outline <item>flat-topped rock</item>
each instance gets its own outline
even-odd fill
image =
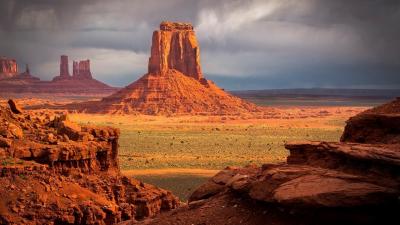
[[[187,23],[182,23],[164,22],[160,24],[160,30],[153,32],[151,51],[151,55],[149,59],[148,69],[148,73],[162,75],[166,74],[168,70],[174,69],[184,74],[197,80],[203,79],[200,62],[200,50],[192,25]]]
[[[160,24],[160,30],[165,31],[181,30],[182,31],[186,30],[187,31],[192,31],[193,29],[193,27],[191,23],[174,22],[164,21]]]

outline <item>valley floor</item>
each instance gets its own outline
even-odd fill
[[[82,124],[91,124],[117,127],[121,129],[119,162],[122,170],[126,175],[131,175],[144,181],[171,190],[183,200],[199,185],[212,176],[219,170],[227,166],[243,166],[249,164],[258,164],[283,162],[286,158],[288,153],[283,144],[288,141],[305,140],[316,140],[339,141],[346,119],[366,109],[366,107],[306,107],[292,106],[286,107],[271,108],[271,112],[267,117],[247,116],[238,117],[212,116],[181,116],[177,117],[147,116],[72,114],[71,119]]]

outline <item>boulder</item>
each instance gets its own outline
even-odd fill
[[[10,99],[8,100],[8,104],[9,106],[11,111],[15,114],[20,114],[22,113],[22,109],[20,108],[14,100]]]

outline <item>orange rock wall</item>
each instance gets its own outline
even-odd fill
[[[17,63],[15,59],[1,58],[0,59],[0,79],[12,77],[18,74],[18,68]]]
[[[199,80],[203,77],[200,65],[200,52],[198,43],[193,28],[190,24],[182,23],[173,23],[163,22],[160,26],[160,30],[154,31],[152,39],[151,56],[149,59],[148,72],[154,74],[165,74],[170,69],[175,69],[188,76]]]

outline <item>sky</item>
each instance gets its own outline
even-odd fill
[[[172,21],[189,22],[193,24],[200,44],[202,70],[206,78],[213,80],[220,86],[229,90],[272,89],[283,88],[400,88],[400,1],[395,0],[215,0],[44,0],[0,0],[0,55],[17,59],[21,71],[27,63],[32,73],[46,81],[59,74],[59,57],[63,54],[69,55],[71,68],[72,60],[91,59],[92,74],[95,78],[114,86],[126,86],[146,73],[150,49],[152,32],[158,28],[161,21],[167,20]]]

